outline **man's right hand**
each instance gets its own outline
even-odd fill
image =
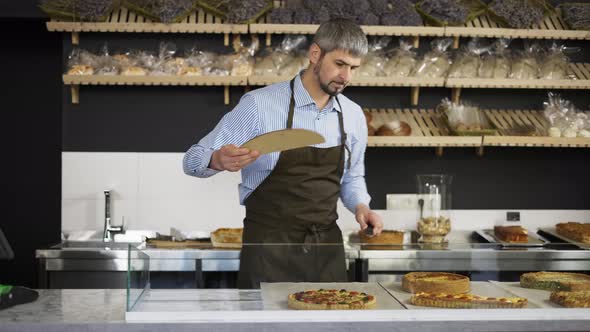
[[[221,171],[228,170],[226,171],[234,172],[238,171],[255,161],[261,154],[257,151],[244,148],[240,148],[234,145],[226,145],[213,152],[210,163],[209,168]]]

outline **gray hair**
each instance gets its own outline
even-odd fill
[[[337,18],[322,23],[314,35],[313,42],[317,44],[323,52],[327,53],[337,49],[345,51],[355,57],[362,57],[366,55],[368,51],[368,43],[366,35],[358,25],[352,21],[345,19]]]

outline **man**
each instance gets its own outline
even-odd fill
[[[339,196],[364,231],[370,224],[378,235],[383,228],[381,218],[369,208],[370,197],[367,192],[364,176],[364,156],[367,140],[367,126],[361,107],[340,94],[350,81],[354,70],[359,67],[362,58],[367,52],[367,39],[359,26],[348,20],[338,19],[323,23],[316,33],[308,54],[311,65],[290,81],[276,84],[250,92],[244,95],[234,110],[225,115],[214,130],[187,151],[183,163],[185,173],[196,177],[209,177],[221,171],[242,171],[242,182],[239,187],[240,199],[246,208],[243,238],[244,245],[241,253],[238,286],[242,288],[258,288],[260,282],[303,281],[334,282],[347,280],[342,235],[337,225],[336,205]],[[259,135],[284,128],[302,128],[315,131],[325,137],[326,142],[319,145],[263,155],[238,146]]]

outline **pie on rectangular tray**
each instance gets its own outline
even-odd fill
[[[528,242],[528,234],[527,230],[520,226],[494,226],[494,235],[500,240],[506,242],[524,243]]]
[[[590,223],[566,222],[564,223],[558,223],[556,226],[556,232],[561,235],[576,241],[587,244],[590,244]]]
[[[410,301],[413,305],[422,306],[446,308],[457,309],[484,309],[507,308],[523,308],[528,304],[528,300],[526,298],[514,297],[489,297],[470,294],[463,294],[427,293],[420,292],[411,297]]]
[[[376,307],[376,300],[375,296],[360,292],[354,291],[348,291],[344,289],[337,290],[335,289],[320,289],[316,290],[307,290],[288,295],[288,305],[290,309],[305,310],[357,310],[370,309]]]
[[[402,280],[402,289],[411,293],[417,293],[421,292],[430,293],[436,293],[455,294],[468,293],[470,290],[470,279],[465,276],[457,274],[444,272],[412,272],[405,274]]]

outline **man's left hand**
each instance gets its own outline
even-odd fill
[[[383,225],[382,221],[381,216],[376,213],[370,209],[367,205],[363,204],[358,204],[356,208],[355,213],[356,221],[360,224],[361,230],[365,230],[370,224],[373,228],[373,235],[379,235],[383,229]]]

